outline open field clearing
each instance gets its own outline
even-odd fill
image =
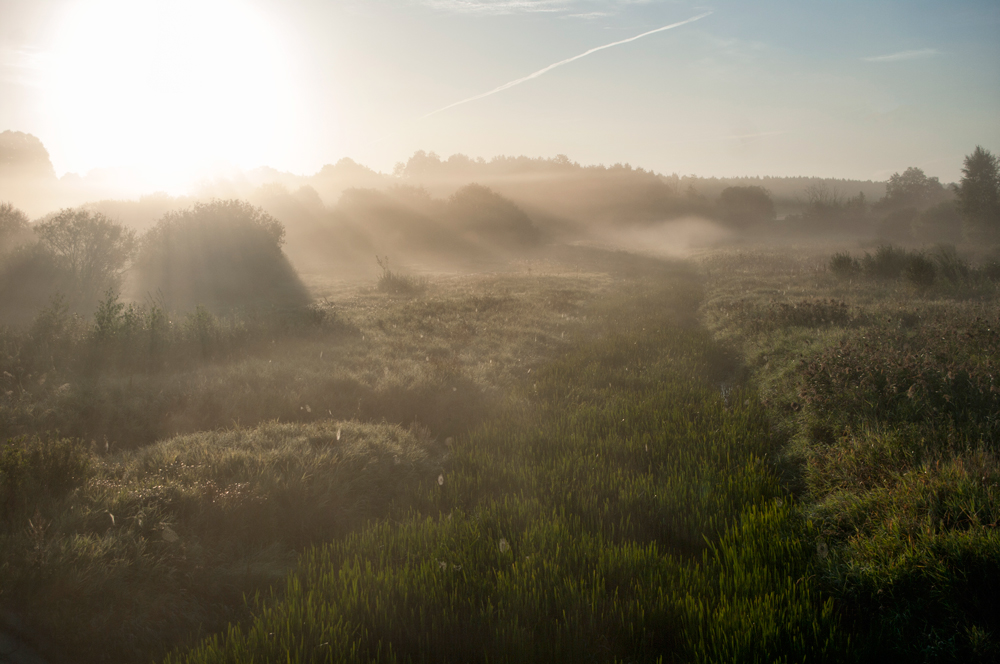
[[[773,454],[767,419],[756,398],[733,383],[736,362],[696,324],[701,286],[690,268],[648,261],[645,273],[624,282],[628,289],[589,310],[590,334],[518,383],[512,405],[454,441],[443,473],[422,485],[418,501],[393,518],[306,553],[280,593],[255,598],[253,620],[168,661],[267,661],[288,656],[297,661],[685,661],[732,661],[774,657],[840,660],[849,641],[838,633],[832,603],[820,597],[808,576],[817,561],[811,527],[802,521],[768,467],[767,457]]]
[[[358,286],[313,282],[322,304],[297,315],[223,320],[202,311],[177,322],[106,301],[92,323],[49,308],[29,332],[5,337],[3,425],[21,436],[2,451],[3,602],[12,629],[52,660],[207,662],[268,661],[867,661],[904,654],[922,661],[988,660],[996,650],[996,390],[991,388],[997,349],[993,286],[918,288],[904,280],[840,279],[829,269],[831,254],[717,251],[685,263],[592,249],[566,248],[502,273],[414,277],[386,270],[381,281]]]

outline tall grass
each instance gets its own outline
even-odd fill
[[[531,397],[454,441],[444,473],[423,483],[418,503],[397,516],[305,553],[280,595],[261,595],[252,602],[254,621],[170,656],[167,662],[304,661],[640,661],[842,661],[848,641],[838,634],[833,604],[819,596],[811,575],[817,568],[814,530],[799,517],[768,467],[773,444],[765,412],[750,391],[719,391],[720,381],[733,377],[734,360],[693,323],[698,287],[684,273],[662,271],[636,285],[633,296],[599,308],[593,335],[564,357],[525,375],[518,389]]]
[[[430,509],[422,484],[436,487],[450,453],[444,442],[505,411],[526,413],[536,396],[530,388],[540,370],[580,341],[609,333],[594,311],[632,289],[634,277],[651,269],[625,256],[607,258],[581,261],[607,270],[631,270],[629,278],[563,268],[559,274],[503,275],[443,280],[423,298],[398,298],[367,288],[325,305],[323,319],[219,319],[198,311],[188,319],[167,320],[163,365],[146,365],[149,308],[138,321],[112,296],[97,320],[85,320],[53,307],[29,332],[5,336],[0,414],[26,434],[3,442],[0,487],[5,512],[0,519],[0,609],[17,616],[37,644],[49,644],[53,661],[151,661],[168,649],[252,618],[241,598],[280,583],[303,547],[343,537],[375,518],[401,518],[411,509]]]
[[[936,277],[932,286],[901,282],[831,279],[823,268],[823,255],[799,259],[812,267],[789,269],[786,259],[763,254],[721,255],[709,259],[715,279],[704,315],[716,332],[741,348],[765,399],[776,431],[790,442],[784,449],[785,476],[800,494],[802,515],[811,520],[827,554],[817,572],[822,590],[837,600],[845,628],[853,633],[857,655],[868,661],[907,659],[918,661],[995,661],[1000,654],[997,580],[1000,576],[1000,539],[996,534],[998,409],[996,377],[1000,351],[995,288],[986,280],[984,268],[971,266],[951,249],[939,248],[927,254],[883,250],[867,261],[888,263],[904,254],[911,267],[918,258],[933,265]],[[821,298],[837,298],[848,315],[805,325],[784,315],[788,307],[801,307]],[[837,253],[829,264],[831,271],[843,270],[850,262]],[[769,325],[751,324],[750,320],[770,321]]]

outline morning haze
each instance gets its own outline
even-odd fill
[[[1000,656],[999,366],[1000,351],[1000,10],[993,3],[683,4],[610,0],[408,0],[364,2],[241,0],[0,0],[0,660],[17,662],[730,661],[996,661]]]

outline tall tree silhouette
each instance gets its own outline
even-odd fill
[[[978,145],[973,153],[965,157],[962,178],[958,191],[960,206],[966,221],[967,233],[972,240],[995,240],[1000,238],[1000,165],[996,156]]]

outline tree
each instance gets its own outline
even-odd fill
[[[962,179],[958,189],[959,205],[966,222],[967,233],[971,239],[986,239],[993,240],[1000,236],[1000,165],[996,156],[978,145],[973,153],[965,157]]]
[[[725,189],[721,192],[719,202],[719,211],[723,220],[733,227],[743,229],[763,223],[775,221],[776,217],[775,207],[768,191],[761,186],[733,186]]]
[[[34,230],[43,248],[52,253],[61,267],[66,270],[75,284],[80,303],[86,305],[108,289],[119,287],[122,276],[137,249],[137,240],[135,231],[113,221],[102,214],[82,209],[64,209],[49,220],[35,226]]]
[[[20,244],[26,237],[30,236],[28,218],[22,211],[16,208],[10,203],[0,203],[0,256]]]
[[[39,139],[30,134],[8,130],[0,133],[0,178],[34,178],[55,179],[55,172],[51,163],[49,154]]]
[[[909,167],[902,174],[894,173],[887,182],[885,197],[876,204],[883,211],[890,212],[910,208],[919,211],[935,205],[948,198],[948,192],[936,177],[928,178],[921,169],[914,167]]]
[[[830,188],[823,182],[805,187],[807,203],[800,219],[814,231],[846,233],[860,232],[867,228],[870,220],[868,214],[869,206],[862,190],[856,197],[846,198],[841,195],[836,186]]]

